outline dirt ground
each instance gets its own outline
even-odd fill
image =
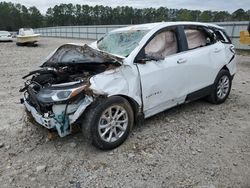
[[[238,71],[233,82],[232,91],[227,101],[221,105],[213,105],[201,100],[180,106],[164,112],[146,120],[143,125],[135,127],[127,141],[117,149],[106,152],[98,150],[85,142],[80,131],[64,138],[56,137],[50,140],[46,129],[28,121],[23,107],[19,102],[21,95],[19,91],[23,84],[21,77],[39,66],[44,58],[58,46],[66,42],[89,42],[70,39],[64,39],[42,38],[38,47],[18,47],[14,43],[0,43],[0,76],[1,80],[0,95],[0,187],[43,187],[47,188],[58,187],[144,187],[189,187],[204,188],[227,187],[238,187],[245,188],[250,187],[250,56],[239,56]]]

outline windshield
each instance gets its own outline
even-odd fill
[[[114,32],[108,33],[108,34],[98,41],[97,45],[100,50],[113,54],[114,54],[126,57],[136,48],[141,40],[146,34],[149,30],[127,30],[129,31]]]

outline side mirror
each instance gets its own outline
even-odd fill
[[[135,62],[135,63],[140,64],[146,64],[147,59],[137,59]]]
[[[138,53],[138,54],[135,59],[135,63],[144,64],[148,61],[157,61],[162,60],[165,58],[159,55],[159,57],[146,55],[145,53],[145,49],[142,50]]]
[[[147,60],[146,57],[145,53],[145,49],[142,49],[138,54],[135,59],[135,63],[144,64],[145,64]]]

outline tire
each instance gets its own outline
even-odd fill
[[[18,43],[17,41],[16,45],[19,46],[24,46],[24,44],[22,43]]]
[[[222,69],[218,74],[215,80],[211,94],[208,98],[208,101],[214,104],[219,104],[224,103],[230,93],[231,89],[232,81],[232,77],[228,71],[224,69]]]
[[[82,130],[85,138],[90,142],[96,147],[102,150],[110,150],[115,148],[121,145],[127,138],[133,126],[134,121],[134,117],[132,108],[127,100],[123,98],[118,96],[113,96],[115,97],[110,97],[106,99],[99,99],[94,102],[89,107],[85,112],[83,116],[82,126]]]

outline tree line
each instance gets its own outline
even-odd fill
[[[136,24],[165,21],[191,21],[212,22],[235,21],[250,21],[250,10],[246,11],[242,9],[239,9],[232,13],[225,11],[211,11],[209,10],[205,11],[181,9],[170,9],[166,7],[154,8],[145,8],[141,9],[125,6],[112,7],[99,5],[93,6],[76,4],[76,5],[70,4],[61,4],[47,9],[45,16],[34,6],[28,8],[20,4],[15,4],[8,2],[0,2],[0,30],[4,30],[15,31],[22,27],[30,27],[34,28],[43,27],[55,26],[78,25],[93,25]]]

